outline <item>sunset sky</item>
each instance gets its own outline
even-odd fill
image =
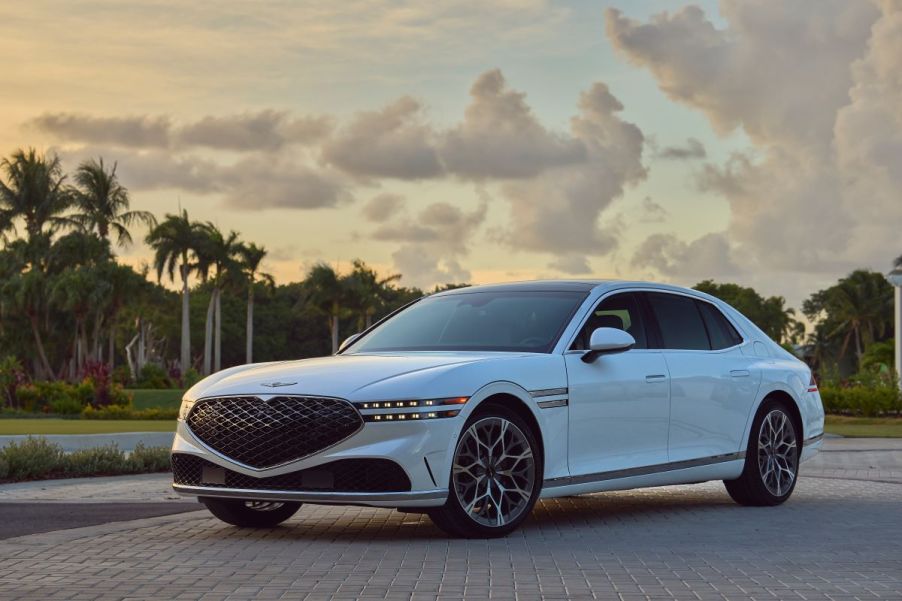
[[[798,304],[809,294],[858,266],[886,271],[902,248],[902,2],[758,0],[691,3],[635,1],[555,3],[531,0],[421,2],[361,1],[178,2],[170,0],[98,0],[83,2],[34,0],[0,5],[0,51],[6,58],[0,94],[0,153],[28,145],[57,152],[69,169],[88,156],[117,162],[134,207],[160,215],[186,207],[192,218],[212,221],[270,249],[267,268],[281,281],[297,280],[317,260],[345,268],[358,256],[384,272],[402,272],[404,284],[589,276],[652,279],[691,285],[705,277],[745,283]],[[147,247],[140,243],[119,253],[131,264],[147,259]]]

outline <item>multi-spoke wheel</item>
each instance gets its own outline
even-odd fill
[[[301,505],[301,503],[260,501],[235,499],[227,499],[207,497],[198,498],[213,515],[223,521],[236,526],[264,528],[273,527],[285,521],[297,512]]]
[[[445,505],[429,512],[430,517],[442,529],[456,536],[503,536],[518,526],[528,515],[535,503],[541,486],[541,458],[531,429],[519,416],[502,406],[490,405],[482,409],[467,422],[457,444],[452,462],[449,498]]]
[[[794,423],[788,408],[782,401],[766,401],[762,406],[754,421],[746,457],[746,463],[742,474],[737,480],[725,481],[726,489],[733,499],[742,505],[775,505],[784,502],[791,494],[796,483],[800,456],[798,425]]]

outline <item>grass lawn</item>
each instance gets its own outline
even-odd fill
[[[879,437],[902,438],[902,418],[885,417],[881,418],[874,418],[852,417],[828,415],[825,420],[825,432],[849,437]]]
[[[37,435],[48,434],[88,434],[130,432],[175,432],[175,421],[161,420],[97,420],[44,418],[32,419],[22,419],[0,419],[0,435],[33,434]]]
[[[133,405],[135,409],[139,410],[151,408],[170,408],[177,409],[180,405],[184,390],[178,389],[130,389],[126,391],[133,395]]]

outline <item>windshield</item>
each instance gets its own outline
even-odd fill
[[[503,292],[466,292],[426,298],[405,309],[378,326],[352,345],[346,352],[423,351],[513,351],[545,353],[550,352],[561,333],[587,294],[581,292],[525,291]]]

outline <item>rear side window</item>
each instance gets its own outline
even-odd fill
[[[742,338],[717,307],[707,302],[698,301],[698,306],[707,330],[711,343],[711,348],[715,350],[727,348],[734,346],[742,342]]]
[[[648,293],[647,297],[654,315],[658,323],[664,349],[711,350],[707,332],[700,312],[695,301],[688,297],[663,293]]]

